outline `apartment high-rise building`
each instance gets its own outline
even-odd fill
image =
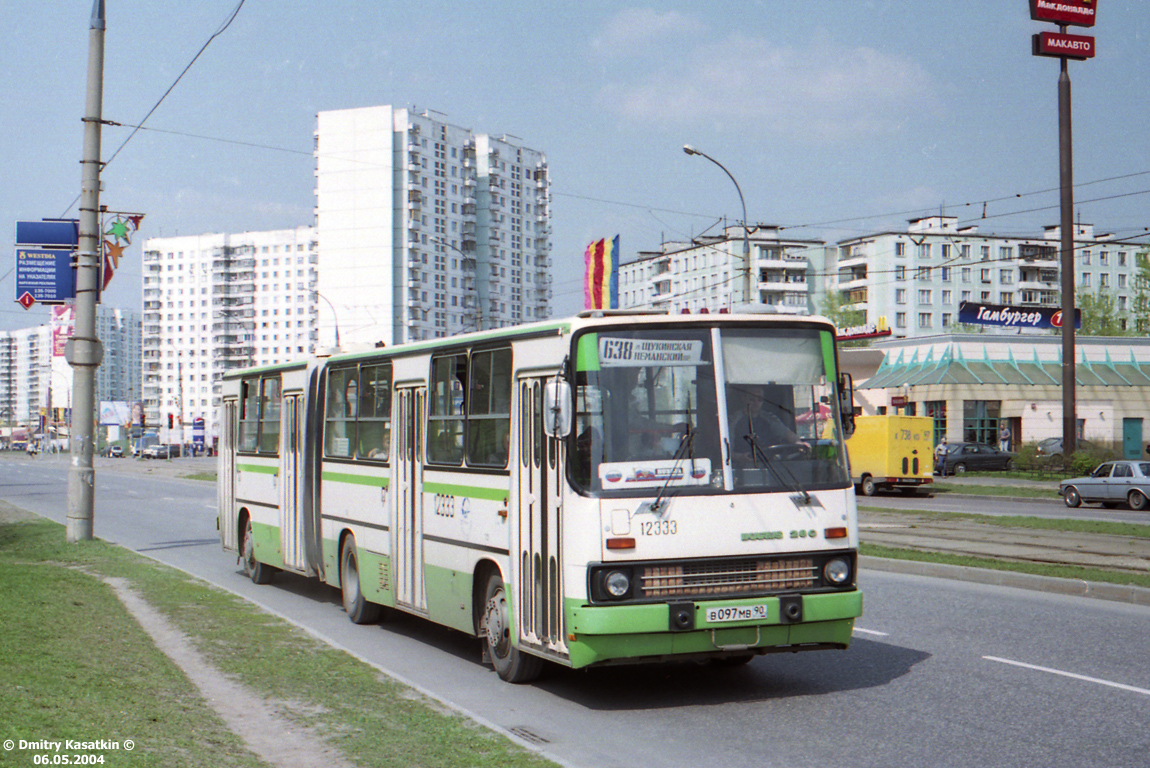
[[[1019,308],[1058,308],[1061,304],[1060,226],[1047,227],[1042,235],[1030,238],[979,233],[977,227],[959,227],[956,217],[934,216],[910,221],[906,231],[879,232],[841,241],[828,257],[825,290],[838,291],[849,308],[865,313],[865,323],[886,323],[896,337],[911,337],[957,331],[961,303],[1001,305]],[[1109,236],[1096,234],[1091,224],[1076,224],[1074,260],[1076,295],[1100,293],[1113,298],[1116,319],[1121,330],[1135,330],[1133,314],[1138,269],[1135,257],[1145,246],[1118,241]],[[983,327],[989,333],[1019,333],[1019,328]],[[1048,334],[1050,330],[1037,330],[1033,333]]]
[[[73,370],[64,359],[63,345],[72,328],[66,317],[62,320],[10,331],[0,331],[0,427],[40,427],[44,418],[60,429],[60,435],[67,435],[68,412],[72,403]],[[96,314],[96,329],[103,348],[102,362],[96,370],[96,401],[139,399],[140,395],[140,319],[136,312],[99,305]]]
[[[760,226],[728,226],[721,235],[696,237],[689,242],[666,242],[658,252],[640,252],[636,260],[619,266],[619,308],[664,310],[670,313],[729,310],[746,302],[748,294],[751,303],[768,305],[785,314],[809,314],[818,310],[812,303],[809,275],[823,264],[825,245],[824,241],[781,238],[777,227]],[[749,272],[743,251],[750,251]]]
[[[169,416],[184,429],[169,439],[191,441],[193,420],[204,418],[206,441],[219,434],[216,423],[222,374],[232,369],[299,359],[315,352],[317,335],[315,295],[317,244],[313,227],[282,230],[158,238],[145,240],[143,289],[144,315],[142,338],[143,398],[147,424],[166,426]]]
[[[512,136],[479,134],[447,122],[438,112],[379,106],[318,113],[315,140],[316,174],[316,224],[319,254],[320,333],[324,344],[334,343],[337,321],[340,341],[345,345],[412,341],[548,318],[551,296],[550,255],[550,179],[545,155]]]

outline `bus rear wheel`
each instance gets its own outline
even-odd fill
[[[275,570],[273,567],[260,562],[255,558],[252,525],[250,517],[245,519],[245,526],[242,534],[241,549],[241,559],[245,574],[256,584],[265,584],[270,583]]]
[[[492,574],[488,579],[485,595],[485,605],[482,628],[487,648],[495,670],[502,680],[512,683],[525,683],[536,679],[542,671],[542,658],[523,653],[512,643],[506,595],[504,584],[499,574]]]
[[[345,538],[341,550],[340,580],[343,606],[349,618],[353,623],[361,625],[374,623],[379,620],[382,610],[381,606],[366,600],[361,590],[357,555],[354,537],[349,535]]]

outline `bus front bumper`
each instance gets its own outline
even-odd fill
[[[567,605],[568,647],[572,666],[576,668],[607,663],[639,663],[649,661],[717,657],[733,655],[849,647],[855,619],[862,615],[862,592],[856,589],[850,591],[801,595],[800,619],[791,621],[785,614],[795,598],[787,595],[758,598],[630,605],[591,605],[569,600]],[[765,618],[709,622],[707,618],[712,609],[752,609],[761,612],[765,606]]]

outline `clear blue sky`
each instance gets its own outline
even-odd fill
[[[567,315],[581,308],[582,251],[594,239],[620,233],[624,257],[706,230],[722,217],[742,218],[735,189],[719,169],[680,150],[688,142],[721,161],[741,183],[751,221],[783,225],[796,237],[833,240],[903,226],[908,218],[944,210],[991,233],[1031,235],[1058,221],[1057,60],[1031,56],[1030,35],[1053,26],[1030,21],[1027,0],[968,3],[857,2],[850,0],[678,2],[651,4],[520,2],[246,1],[232,25],[211,44],[167,99],[104,172],[103,205],[148,215],[104,303],[140,306],[140,245],[145,237],[310,226],[314,202],[313,135],[317,111],[383,104],[433,109],[478,132],[512,134],[547,153],[553,178],[554,311]],[[78,195],[90,1],[18,2],[6,3],[7,41],[0,49],[4,150],[0,157],[0,276],[13,266],[13,221],[63,215]],[[1073,63],[1076,209],[1100,231],[1128,237],[1150,228],[1150,12],[1137,0],[1103,0],[1095,29],[1097,59]],[[104,119],[137,124],[235,7],[238,0],[107,0]],[[14,303],[14,277],[0,279],[0,329],[44,322],[44,308],[26,312]],[[130,129],[104,130],[104,159],[121,146]]]

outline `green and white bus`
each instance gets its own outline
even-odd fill
[[[484,653],[503,679],[518,683],[536,678],[545,660],[572,667],[687,659],[742,663],[757,654],[847,647],[863,601],[857,585],[857,511],[843,443],[853,426],[851,377],[839,371],[833,325],[824,319],[751,314],[674,315],[587,311],[574,318],[232,372],[224,380],[219,461],[219,523],[223,548],[237,552],[247,574],[261,584],[281,570],[318,578],[340,590],[350,620],[368,624],[390,609],[410,613],[485,639]]]

